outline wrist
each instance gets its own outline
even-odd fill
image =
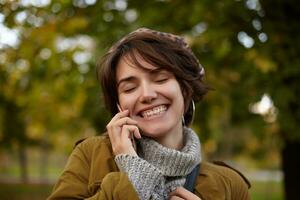
[[[122,154],[134,156],[138,156],[136,152],[133,148],[128,148],[130,149],[116,150],[114,152],[115,156],[122,155]]]

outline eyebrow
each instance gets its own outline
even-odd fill
[[[152,74],[156,74],[162,71],[168,71],[162,68],[156,68],[148,71],[150,72],[148,73]]]
[[[136,79],[136,77],[132,76],[127,77],[123,78],[117,82],[117,87],[123,82],[128,82]]]
[[[136,79],[136,77],[134,76],[129,76],[124,78],[123,78],[117,82],[117,87],[123,82],[129,82]],[[152,75],[157,74],[162,71],[166,71],[166,72],[168,71],[162,68],[154,68],[156,69],[146,70]]]

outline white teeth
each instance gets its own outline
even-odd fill
[[[152,116],[159,115],[167,110],[167,107],[165,105],[162,105],[155,107],[149,110],[144,111],[140,114],[145,118],[147,118]]]

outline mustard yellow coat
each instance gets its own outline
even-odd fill
[[[115,162],[110,143],[109,138],[105,136],[95,136],[87,139],[77,145],[70,156],[63,172],[55,186],[52,193],[47,200],[69,200],[73,199],[100,200],[138,200],[137,194],[126,174],[119,171]],[[239,172],[229,167],[219,163],[217,164],[202,162],[199,174],[197,178],[195,189],[195,194],[203,200],[246,200],[250,199],[248,191],[249,183]]]

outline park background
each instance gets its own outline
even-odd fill
[[[95,76],[95,66],[98,60],[115,41],[126,34],[140,27],[146,27],[183,36],[191,47],[206,71],[206,81],[214,88],[196,108],[196,116],[192,126],[200,136],[205,160],[223,160],[243,172],[253,184],[250,190],[253,200],[297,199],[300,178],[299,171],[300,135],[299,131],[300,105],[297,98],[300,92],[299,39],[299,24],[300,6],[296,0],[226,0],[220,1],[204,0],[42,0],[0,0],[0,199],[45,199],[51,191],[53,185],[59,176],[76,141],[83,138],[103,133],[110,116],[104,107],[100,88]]]

